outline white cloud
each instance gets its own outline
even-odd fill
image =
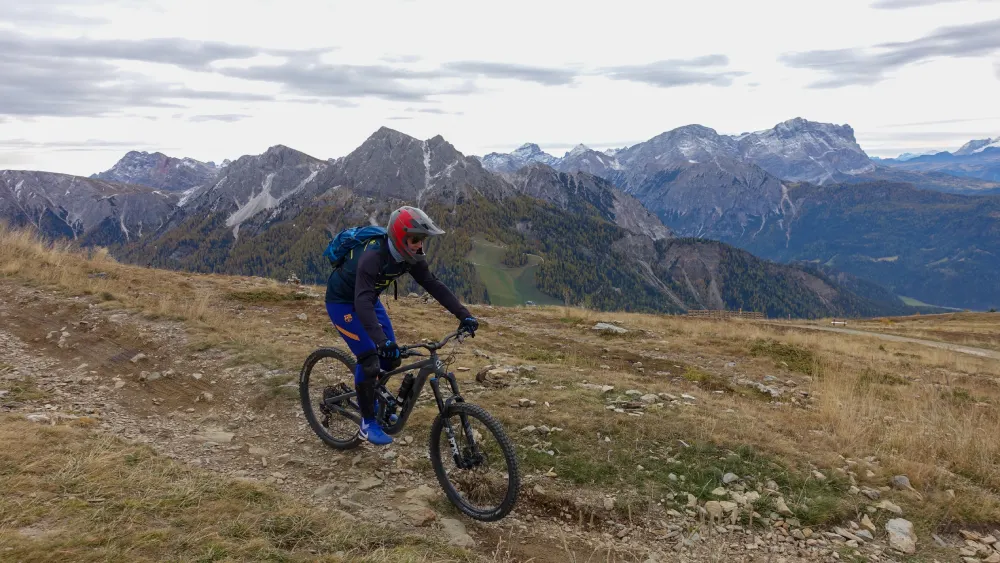
[[[282,143],[321,158],[345,155],[383,124],[424,139],[440,134],[468,155],[511,149],[531,140],[558,154],[582,141],[595,149],[632,144],[678,126],[696,122],[729,134],[768,128],[793,116],[852,125],[870,155],[914,145],[955,148],[963,134],[1000,129],[992,110],[1000,94],[995,24],[1000,20],[1000,3],[979,1],[845,0],[819,13],[815,2],[768,0],[765,4],[731,1],[673,4],[623,0],[613,6],[587,2],[508,0],[502,7],[451,0],[332,3],[327,0],[178,0],[146,1],[78,0],[0,1],[0,138],[2,165],[86,174],[106,169],[131,148],[219,162]],[[823,80],[840,88],[808,88]]]
[[[942,27],[929,34],[909,40],[880,43],[868,48],[848,48],[815,50],[781,55],[781,60],[790,66],[824,72],[828,77],[812,84],[816,88],[836,88],[853,85],[873,85],[885,80],[890,72],[906,66],[933,59],[988,56],[1000,51],[1000,18],[992,20]]]
[[[872,7],[878,9],[898,9],[915,8],[943,4],[949,4],[968,1],[969,0],[876,0],[872,3]],[[978,0],[982,2],[989,2],[997,0]]]

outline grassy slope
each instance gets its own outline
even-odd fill
[[[790,190],[790,196],[797,206],[797,216],[791,227],[791,236],[776,223],[768,225],[760,235],[743,246],[756,255],[775,260],[818,260],[837,269],[880,284],[895,293],[925,302],[983,310],[994,307],[1000,288],[996,255],[1000,250],[1000,223],[996,218],[1000,213],[1000,198],[993,196],[964,196],[914,189],[907,185],[884,183],[817,186],[801,185]],[[899,257],[893,261],[878,261],[882,257]]]
[[[851,324],[856,328],[893,334],[910,337],[926,339],[995,350],[1000,350],[1000,332],[997,328],[1000,324],[1000,313],[971,313],[959,312],[955,313],[921,315],[899,318],[887,318],[863,320]]]
[[[506,308],[472,307],[486,321],[473,346],[491,357],[473,354],[471,345],[456,349],[456,365],[471,368],[459,374],[470,401],[483,405],[509,428],[518,445],[527,479],[544,481],[545,493],[528,492],[519,511],[545,504],[568,506],[577,498],[616,497],[616,509],[638,518],[660,518],[664,507],[682,508],[688,494],[706,500],[727,470],[739,473],[753,489],[772,479],[801,522],[822,525],[858,518],[868,501],[848,491],[850,477],[865,487],[885,487],[893,475],[906,474],[924,497],[886,490],[882,495],[901,506],[922,537],[968,525],[992,525],[1000,520],[1000,471],[994,461],[1000,456],[1000,366],[997,362],[911,344],[882,342],[855,336],[806,333],[744,321],[709,321],[667,316],[596,312],[566,307]],[[73,294],[112,296],[106,305],[184,321],[193,346],[224,346],[243,351],[245,359],[294,368],[316,343],[331,340],[320,300],[276,299],[258,313],[235,322],[228,296],[237,284],[285,294],[288,289],[270,280],[191,275],[119,265],[99,252],[88,258],[49,250],[22,235],[0,233],[0,276]],[[450,317],[436,305],[402,299],[391,311],[402,342],[438,335]],[[478,389],[471,375],[487,364],[535,364],[540,384],[518,384],[498,389]],[[632,388],[649,393],[691,394],[696,400],[646,410],[641,418],[606,410]],[[737,383],[742,378],[761,381],[770,374],[785,384],[786,396],[777,403]],[[275,327],[300,312],[312,313],[299,329],[302,339],[275,339]],[[32,526],[31,501],[21,499],[3,512],[3,521]],[[67,512],[64,526],[81,534],[61,541],[87,542],[85,512]],[[624,336],[598,334],[589,327],[600,320],[617,320],[632,331]],[[30,479],[27,462],[2,462],[4,479]],[[519,431],[526,424],[556,426],[564,431],[537,437]],[[613,384],[616,390],[606,395],[580,387],[583,382]],[[433,413],[426,409],[414,413],[413,424],[425,429]],[[512,407],[523,396],[539,401],[530,411]],[[764,494],[756,509],[767,516],[774,498]],[[154,534],[160,521],[142,514],[149,526],[141,534]],[[879,526],[891,515],[880,511],[872,516]],[[821,482],[810,477],[817,468],[828,477]],[[972,320],[981,324],[994,318],[985,314]],[[155,505],[139,505],[140,512],[160,509]],[[553,468],[558,479],[542,477]]]
[[[514,306],[521,305],[530,300],[540,305],[547,304],[560,304],[558,300],[539,291],[533,279],[543,258],[533,255],[528,255],[528,265],[514,268],[503,265],[502,260],[504,248],[484,240],[474,240],[474,246],[467,259],[474,264],[482,282],[486,285],[492,304],[502,306]]]
[[[390,533],[373,526],[360,527],[289,498],[259,483],[223,478],[211,472],[188,467],[152,453],[148,447],[129,444],[76,427],[49,427],[6,416],[0,418],[0,515],[0,559],[7,561],[320,561],[367,561],[371,562],[468,560],[461,550],[436,545],[421,538]]]

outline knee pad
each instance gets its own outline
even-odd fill
[[[362,371],[366,379],[375,380],[381,371],[378,357],[374,353],[360,360]]]

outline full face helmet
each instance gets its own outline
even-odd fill
[[[441,235],[445,233],[420,209],[409,206],[404,206],[392,212],[387,226],[388,240],[396,254],[409,263],[414,264],[425,260],[426,256],[422,247],[416,251],[412,251],[406,239],[425,241],[428,237]]]

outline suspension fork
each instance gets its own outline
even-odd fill
[[[444,426],[456,465],[463,469],[469,469],[473,467],[473,461],[464,459],[457,443],[454,430],[447,414],[452,403],[465,402],[459,392],[457,380],[453,373],[444,372],[440,366],[434,377],[429,380],[443,420]],[[473,456],[478,456],[479,448],[474,436],[468,417],[465,413],[459,413],[463,431]],[[450,385],[452,396],[442,401],[439,378],[447,380]]]

